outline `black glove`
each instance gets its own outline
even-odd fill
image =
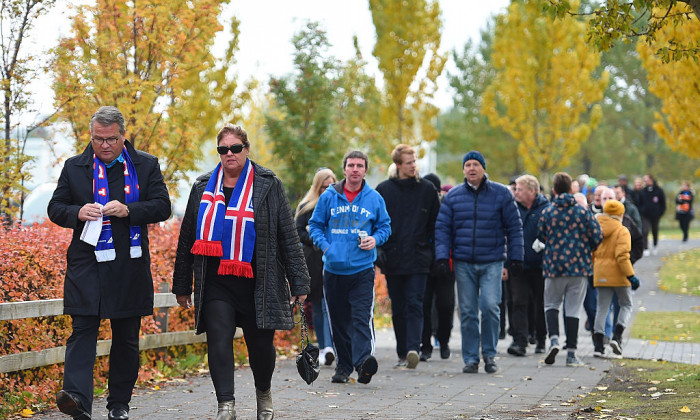
[[[449,264],[449,260],[446,259],[436,260],[436,271],[439,276],[443,277],[447,277],[451,275],[451,269]]]
[[[630,275],[632,276],[628,276],[628,279],[631,284],[631,289],[633,290],[637,290],[640,286],[640,280],[634,275]]]
[[[522,261],[512,260],[510,263],[509,269],[511,276],[516,277],[520,277],[523,273],[523,265]]]

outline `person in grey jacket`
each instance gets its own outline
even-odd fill
[[[217,150],[222,160],[213,171],[199,177],[192,188],[181,227],[174,270],[172,291],[181,307],[191,308],[194,275],[194,291],[196,334],[207,332],[207,339],[210,371],[218,402],[217,420],[235,419],[233,337],[236,327],[242,327],[248,349],[249,359],[255,382],[258,420],[268,420],[274,417],[271,393],[271,380],[275,365],[276,352],[273,343],[275,329],[293,329],[292,305],[297,301],[303,302],[310,290],[310,280],[300,242],[296,231],[291,208],[281,182],[273,172],[248,159],[250,145],[245,129],[227,123],[217,135]]]

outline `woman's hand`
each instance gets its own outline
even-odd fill
[[[297,300],[299,303],[303,304],[308,295],[300,295],[298,296],[292,296],[290,301],[290,305],[294,305]]]
[[[176,300],[178,304],[182,307],[186,309],[188,309],[193,306],[192,305],[191,296],[189,295],[176,295]]]

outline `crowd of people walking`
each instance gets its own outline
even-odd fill
[[[322,364],[335,366],[332,383],[347,383],[355,372],[358,383],[369,384],[379,368],[375,353],[374,307],[376,266],[386,277],[396,344],[397,369],[415,369],[432,358],[435,344],[442,359],[450,358],[450,338],[456,306],[460,315],[462,372],[470,374],[497,372],[497,342],[506,336],[505,311],[510,311],[508,355],[524,357],[530,344],[549,366],[565,348],[567,366],[582,366],[576,352],[579,327],[584,316],[597,357],[606,357],[606,343],[615,355],[622,355],[622,334],[629,325],[634,290],[641,285],[632,265],[646,254],[657,252],[659,222],[666,209],[665,193],[651,174],[635,180],[631,190],[624,175],[613,188],[560,172],[553,176],[551,198],[532,174],[514,177],[508,187],[488,178],[486,156],[473,149],[462,157],[463,183],[456,186],[443,185],[435,173],[420,177],[414,148],[400,143],[391,154],[393,163],[389,178],[373,188],[365,180],[370,160],[361,150],[346,152],[342,162],[343,180],[326,167],[317,170],[294,215],[281,180],[270,170],[250,159],[251,144],[243,127],[225,123],[216,137],[217,165],[194,181],[180,229],[171,290],[180,306],[194,311],[196,334],[207,333],[208,363],[217,402],[217,420],[235,419],[233,334],[242,327],[254,381],[258,420],[274,418],[272,380],[276,359],[274,330],[294,328],[293,305],[308,301]],[[170,201],[156,157],[137,150],[125,138],[125,119],[116,107],[101,107],[90,119],[91,140],[83,152],[67,161],[47,211],[52,222],[74,230],[68,253],[64,305],[72,320],[72,333],[67,342],[63,388],[55,398],[60,411],[78,420],[92,419],[94,350],[101,319],[110,319],[113,337],[109,375],[108,420],[128,420],[131,395],[138,373],[140,317],[152,314],[153,300],[147,225],[170,217]],[[676,197],[676,216],[686,240],[693,215],[693,191],[686,181]],[[566,341],[560,342],[560,319]]]

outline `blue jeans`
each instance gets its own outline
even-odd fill
[[[318,343],[318,346],[321,350],[327,347],[332,347],[332,342],[329,322],[328,321],[328,313],[324,296],[319,303],[312,303],[312,307],[313,323]]]
[[[497,347],[500,324],[500,304],[502,291],[502,277],[503,261],[488,263],[469,263],[462,261],[454,261],[454,270],[457,287],[461,322],[462,346],[462,355],[464,364],[479,363],[479,346],[481,342],[481,350],[483,358],[494,357],[497,353]],[[481,332],[479,328],[479,310],[481,310]]]
[[[396,349],[399,358],[405,358],[408,351],[420,351],[423,322],[423,301],[428,274],[413,274],[411,275],[386,275],[388,293],[391,300],[392,318],[397,344]]]

